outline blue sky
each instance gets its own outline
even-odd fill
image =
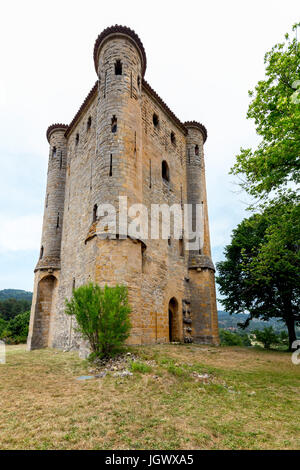
[[[48,125],[57,122],[69,123],[96,79],[92,57],[93,45],[98,34],[106,27],[116,23],[129,26],[138,33],[146,50],[148,64],[145,78],[181,120],[198,120],[208,128],[208,138],[205,148],[211,238],[214,262],[221,260],[224,246],[230,241],[231,230],[245,217],[247,196],[239,191],[236,180],[227,174],[240,147],[254,146],[258,142],[252,122],[245,120],[249,101],[247,92],[264,76],[263,55],[288,32],[299,17],[299,5],[297,1],[210,1],[124,1],[117,0],[113,2],[88,0],[84,2],[64,0],[24,1],[11,0],[2,6],[0,25],[1,61],[0,90],[0,229],[0,288],[15,288],[33,290],[33,271],[39,252],[47,168],[48,146],[45,135]]]

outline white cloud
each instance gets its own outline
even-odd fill
[[[37,250],[40,244],[42,220],[40,216],[36,215],[27,215],[23,216],[11,218],[0,216],[0,253],[31,250]]]

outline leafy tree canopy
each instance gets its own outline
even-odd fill
[[[286,323],[289,333],[290,347],[295,338],[295,325],[300,323],[300,205],[291,198],[286,197],[272,203],[260,213],[243,220],[233,232],[231,243],[225,249],[225,260],[217,264],[219,274],[217,278],[221,293],[226,297],[220,301],[229,313],[250,313],[244,326],[247,326],[252,318],[259,318],[266,320],[271,317],[282,318]]]
[[[293,26],[292,38],[286,33],[284,42],[275,45],[265,56],[264,61],[266,65],[266,76],[264,80],[259,81],[254,91],[248,91],[252,101],[249,106],[247,118],[254,119],[257,134],[261,137],[261,142],[257,149],[241,149],[231,173],[243,177],[241,185],[250,195],[261,198],[266,197],[271,191],[286,190],[290,183],[299,183],[300,179],[300,47],[296,37],[296,30],[300,23]]]

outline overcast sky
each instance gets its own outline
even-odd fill
[[[0,84],[0,130],[0,288],[15,288],[33,290],[33,271],[39,253],[46,180],[48,149],[45,133],[48,125],[56,122],[69,123],[97,78],[92,59],[94,40],[103,29],[116,23],[132,27],[140,37],[147,53],[147,69],[145,78],[181,120],[198,120],[208,128],[208,138],[205,148],[211,238],[214,262],[221,260],[224,246],[230,241],[231,230],[245,217],[247,197],[240,193],[233,177],[227,174],[240,147],[255,146],[257,142],[253,122],[245,120],[249,101],[248,92],[264,75],[263,57],[266,51],[283,39],[284,35],[299,18],[299,2],[294,0],[208,1],[184,1],[78,0],[2,1],[0,24],[1,63]]]

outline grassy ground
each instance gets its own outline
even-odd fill
[[[0,449],[250,449],[300,449],[300,366],[292,365],[290,353],[261,351],[244,348],[218,348],[190,345],[160,345],[133,349],[140,357],[139,362],[145,365],[149,360],[151,365],[134,367],[133,376],[120,379],[111,375],[104,378],[78,382],[75,377],[88,373],[89,365],[79,359],[75,352],[66,353],[49,350],[26,352],[23,346],[7,346],[7,363],[0,365]],[[197,378],[195,372],[211,375],[207,384]]]

